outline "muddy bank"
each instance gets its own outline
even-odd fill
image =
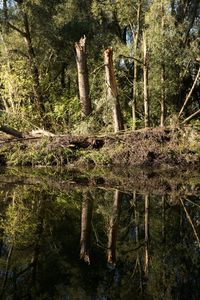
[[[185,167],[198,168],[200,164],[200,137],[199,132],[188,127],[183,129],[156,129],[140,130],[133,132],[126,132],[115,135],[113,134],[101,136],[86,137],[82,136],[76,137],[68,135],[48,137],[43,137],[20,139],[6,139],[5,137],[0,140],[0,159],[1,165],[34,166],[40,165],[45,166],[63,166],[68,165],[79,166],[100,166],[128,168],[134,167],[155,168],[183,168]]]

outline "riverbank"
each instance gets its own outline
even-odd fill
[[[67,135],[35,137],[29,137],[22,139],[9,139],[4,136],[0,141],[0,161],[1,165],[16,166],[61,166],[88,167],[99,166],[129,168],[136,167],[169,169],[170,168],[178,168],[183,167],[198,168],[200,164],[200,135],[198,130],[187,127],[182,129],[159,128],[125,132],[118,134],[112,134],[88,137],[84,136],[75,136]]]

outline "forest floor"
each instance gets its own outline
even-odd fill
[[[98,166],[126,168],[137,167],[166,169],[183,167],[199,168],[200,164],[200,132],[189,127],[173,129],[169,128],[162,129],[158,128],[124,132],[117,134],[108,134],[88,137],[84,136],[61,135],[28,137],[20,138],[10,138],[3,134],[0,138],[0,165],[37,166],[64,166],[87,167]]]

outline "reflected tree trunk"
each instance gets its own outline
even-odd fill
[[[118,190],[116,190],[114,194],[114,200],[112,214],[112,218],[111,216],[108,232],[108,243],[107,258],[107,262],[114,265],[116,264],[116,247],[118,230],[118,226],[120,217],[121,203],[122,193]]]
[[[149,195],[145,195],[145,249],[144,266],[144,272],[145,278],[148,278],[149,261],[149,230]]]
[[[166,197],[162,196],[162,236],[164,243],[166,238],[165,225],[165,218],[166,220],[165,211],[166,211],[165,198]]]
[[[92,200],[91,195],[89,192],[85,192],[83,195],[82,209],[81,222],[81,229],[80,248],[80,259],[82,259],[89,264],[90,264],[90,248],[91,234],[92,222],[93,202],[93,198]]]
[[[138,246],[139,242],[139,215],[138,206],[137,202],[136,191],[134,191],[133,196],[135,207],[135,237],[136,243]]]

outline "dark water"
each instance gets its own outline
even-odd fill
[[[180,172],[176,175],[169,172],[158,173],[150,171],[114,172],[94,171],[84,172],[48,170],[14,169],[0,172],[0,299],[54,299],[71,300],[152,299],[200,299],[200,176],[196,173]]]

